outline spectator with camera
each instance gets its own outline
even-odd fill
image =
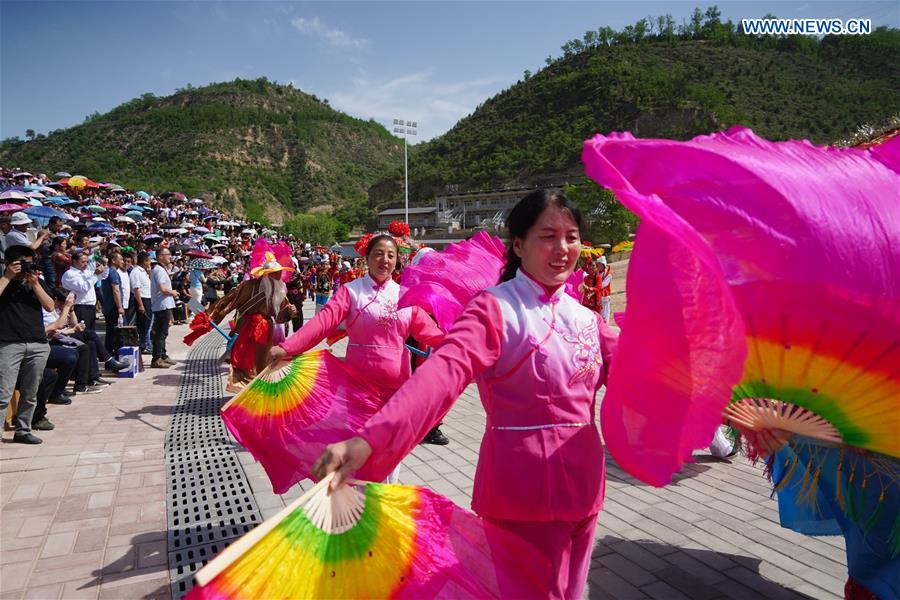
[[[15,425],[14,443],[39,444],[43,441],[31,433],[32,422],[37,402],[36,397],[46,363],[50,352],[43,324],[42,310],[54,310],[54,304],[45,283],[38,277],[39,267],[34,263],[35,251],[29,246],[14,244],[6,249],[7,266],[0,280],[0,414],[4,413],[18,385],[20,396]]]

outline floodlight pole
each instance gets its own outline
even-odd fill
[[[417,135],[417,122],[407,121],[400,119],[393,119],[394,128],[393,132],[403,134],[404,144],[404,183],[405,205],[405,222],[409,225],[408,186],[408,162],[407,135]]]

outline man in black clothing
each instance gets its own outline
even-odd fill
[[[38,444],[43,441],[31,433],[31,422],[36,406],[36,396],[49,354],[49,347],[44,330],[42,310],[53,311],[54,304],[43,281],[38,276],[38,268],[34,262],[35,252],[28,246],[12,246],[6,250],[7,266],[0,280],[0,414],[4,413],[18,384],[20,396],[15,426],[16,430],[13,440],[20,443]]]

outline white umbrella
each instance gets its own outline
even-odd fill
[[[196,204],[204,204],[204,200],[203,200],[199,198],[193,198],[191,201],[191,203]]]
[[[116,222],[128,223],[132,224],[136,223],[134,219],[130,217],[122,215],[123,216],[117,216],[115,219]]]
[[[252,229],[247,228],[247,229],[242,230],[241,234],[246,234],[255,235],[256,233],[256,231]]]
[[[190,229],[195,227],[195,225],[193,223],[189,222],[185,222],[181,223],[181,225],[182,228],[186,228]]]
[[[207,234],[211,232],[208,228],[201,226],[195,226],[193,229],[193,233],[198,234]]]
[[[29,177],[33,176],[31,173],[27,172],[17,172],[19,173],[15,173],[11,176],[14,178],[23,177]]]
[[[72,175],[67,172],[59,172],[55,173],[55,176],[60,178],[71,177],[71,176]]]
[[[225,258],[221,256],[214,256],[211,260],[213,263],[218,264],[222,264],[227,262],[229,261]]]
[[[104,222],[107,220],[103,217],[96,216],[98,217],[94,217],[90,220],[94,221],[99,222]]]
[[[16,190],[10,190],[0,193],[0,199],[6,200],[10,199],[21,200],[27,200],[28,198],[24,193]]]
[[[30,191],[25,194],[28,198],[41,199],[43,199],[47,197],[43,194],[39,192],[35,191]]]

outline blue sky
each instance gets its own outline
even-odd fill
[[[358,117],[373,118],[388,126],[394,116],[419,121],[420,141],[445,132],[487,98],[516,82],[525,70],[538,71],[547,55],[559,55],[562,43],[605,24],[617,29],[649,15],[672,14],[679,23],[697,6],[704,8],[714,2],[462,2],[176,2],[154,1],[86,2],[1,1],[0,6],[0,138],[23,135],[29,127],[40,133],[81,123],[87,114],[106,111],[147,91],[164,96],[189,83],[198,86],[211,82],[264,76],[328,99],[332,106]],[[717,2],[724,18],[758,17],[771,12],[780,17],[869,17],[877,25],[900,26],[900,10],[896,1],[845,0],[832,2]]]

